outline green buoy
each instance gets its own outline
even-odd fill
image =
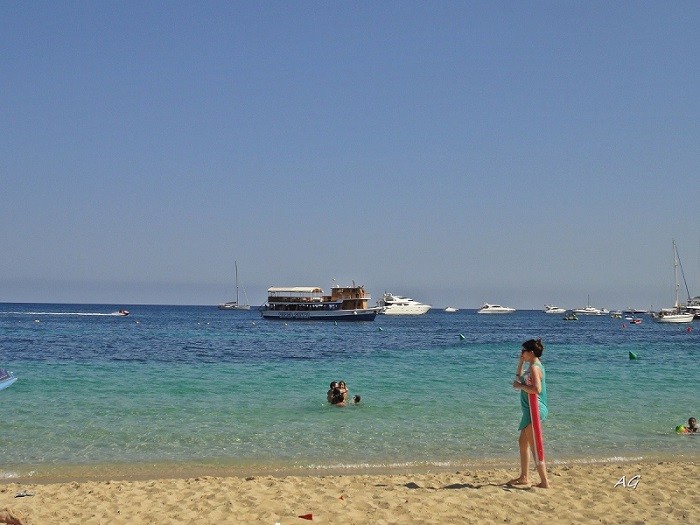
[[[631,360],[635,360],[637,359],[637,355],[634,353],[630,351],[629,354],[629,359]]]

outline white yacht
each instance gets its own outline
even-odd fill
[[[454,313],[458,311],[458,309],[454,307],[449,306],[445,308],[444,311],[450,313]]]
[[[606,315],[610,313],[608,309],[602,308],[598,308],[588,305],[586,307],[575,309],[572,311],[578,315],[588,315],[599,316]]]
[[[514,308],[501,306],[502,305],[485,303],[477,312],[479,314],[507,314],[512,313],[516,311]]]
[[[379,306],[383,309],[379,312],[386,315],[419,315],[427,313],[431,309],[431,305],[424,304],[407,297],[392,294],[388,292],[385,292],[382,298],[378,302]]]
[[[566,309],[553,305],[545,304],[544,307],[544,313],[549,314],[562,314],[566,312]]]
[[[594,315],[599,316],[603,315],[607,315],[611,312],[605,308],[597,308],[590,305],[590,296],[588,296],[588,303],[586,307],[579,308],[572,311],[578,315]]]

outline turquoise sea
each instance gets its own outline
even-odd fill
[[[518,465],[517,430],[520,414],[518,393],[511,388],[520,347],[525,339],[541,337],[544,343],[550,415],[544,426],[547,463],[585,462],[699,454],[700,438],[675,435],[673,427],[700,413],[697,379],[700,375],[700,323],[691,327],[656,324],[646,315],[641,326],[608,317],[583,317],[575,323],[538,311],[521,311],[511,315],[482,316],[469,309],[453,313],[434,311],[419,317],[378,316],[374,322],[345,323],[265,321],[258,312],[221,311],[213,307],[189,306],[10,304],[0,304],[0,367],[9,369],[20,379],[0,394],[3,411],[0,478],[56,476],[70,472],[93,473],[113,471],[134,474],[205,472],[361,472],[393,469],[460,468],[487,463]],[[324,399],[330,380],[345,379],[352,395],[361,394],[360,406],[330,407]],[[121,306],[132,312],[128,317],[109,315]]]

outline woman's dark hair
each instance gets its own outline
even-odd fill
[[[543,354],[544,348],[542,344],[541,339],[537,339],[531,339],[523,343],[522,346],[525,350],[533,352],[535,356],[539,358]]]
[[[331,400],[331,404],[337,404],[342,402],[343,400],[343,395],[339,388],[338,389],[337,387],[333,389]]]

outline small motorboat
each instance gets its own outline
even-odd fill
[[[475,313],[480,314],[508,314],[516,312],[515,308],[509,307],[505,307],[498,304],[494,304],[484,303],[482,307]]]
[[[445,308],[444,311],[450,313],[454,313],[458,311],[458,309],[450,306],[449,306]]]
[[[18,378],[11,373],[4,369],[0,369],[0,391],[12,385]]]
[[[544,311],[544,313],[551,314],[563,314],[567,311],[563,308],[559,307],[555,305],[545,304]]]
[[[123,316],[127,316],[129,315],[129,311],[124,309],[120,309],[114,314],[116,315]]]
[[[578,320],[578,317],[575,312],[571,310],[567,310],[563,316],[563,320],[570,321]]]

